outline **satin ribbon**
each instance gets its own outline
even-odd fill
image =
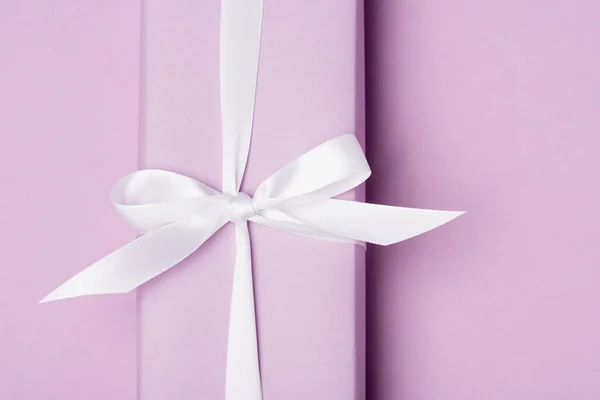
[[[228,222],[235,223],[236,241],[236,255],[231,305],[226,378],[226,400],[262,400],[262,395],[257,344],[250,243],[248,221],[292,233],[324,240],[354,243],[368,242],[383,245],[399,242],[435,228],[459,216],[461,212],[416,209],[361,203],[333,198],[359,185],[367,179],[371,172],[362,150],[353,134],[339,136],[312,149],[276,172],[259,185],[252,197],[239,191],[244,174],[251,138],[262,20],[263,0],[223,0],[221,22],[221,97],[223,148],[223,188],[222,193],[184,175],[162,170],[139,170],[119,180],[112,190],[111,197],[116,209],[131,226],[142,232],[141,236],[100,260],[62,284],[41,301],[44,302],[86,295],[129,292],[169,269],[198,249],[205,241]]]

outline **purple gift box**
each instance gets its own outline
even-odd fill
[[[265,399],[358,399],[364,397],[364,247],[318,241],[251,224],[251,235],[257,324],[263,394]],[[252,194],[261,182],[278,169],[322,142],[345,133],[355,133],[363,139],[362,2],[341,0],[324,2],[312,0],[265,3],[252,144],[242,191]],[[221,184],[221,128],[219,94],[219,65],[220,1],[182,1],[146,0],[143,9],[142,93],[140,154],[142,167],[165,169],[188,175],[217,189]],[[142,400],[215,398],[224,398],[228,330],[235,250],[234,226],[227,225],[184,262],[138,290],[139,346],[139,389]],[[348,193],[347,198],[363,200],[361,190]]]

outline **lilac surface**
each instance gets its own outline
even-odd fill
[[[107,197],[111,186],[120,176],[135,169],[137,160],[137,77],[139,65],[139,5],[137,1],[85,2],[70,0],[49,2],[0,1],[0,356],[0,399],[130,400],[136,398],[136,304],[134,295],[88,298],[38,305],[39,300],[60,283],[132,237],[132,233],[115,213]]]
[[[600,95],[600,4],[596,1],[456,1],[376,0],[368,2],[368,156],[375,174],[368,185],[368,200],[411,206],[468,210],[467,214],[447,226],[394,247],[369,249],[369,400],[465,399],[512,400],[588,400],[600,398],[600,291],[599,201]]]
[[[256,226],[251,226],[261,370],[265,398],[278,399],[346,400],[363,398],[363,339],[364,252],[352,246],[308,239]],[[356,68],[356,58],[362,56],[357,20],[363,14],[356,1],[340,0],[330,1],[302,1],[266,2],[254,132],[244,190],[250,191],[277,169],[323,141],[344,133],[355,132],[362,137],[361,68]],[[146,0],[144,4],[143,113],[142,163],[144,167],[165,168],[188,174],[216,188],[221,186],[221,146],[219,107],[219,19],[220,1],[167,0]],[[234,258],[234,236],[230,224],[178,266],[141,288],[139,295],[140,395],[143,400],[176,399],[221,399],[224,395],[228,321]]]

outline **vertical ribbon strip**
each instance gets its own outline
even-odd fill
[[[221,17],[220,56],[221,105],[223,164],[223,178],[222,187],[223,193],[232,196],[237,196],[244,176],[250,146],[255,106],[255,100],[262,25],[263,0],[222,0]],[[231,302],[226,379],[226,400],[262,400],[259,365],[250,241],[247,220],[236,220],[236,254]]]

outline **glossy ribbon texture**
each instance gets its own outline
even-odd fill
[[[226,400],[262,400],[262,395],[257,344],[250,243],[248,221],[284,231],[319,239],[360,244],[364,242],[387,245],[410,238],[435,228],[459,216],[461,212],[414,209],[362,203],[333,198],[359,185],[369,177],[370,170],[360,145],[353,134],[338,136],[307,152],[266,179],[256,190],[253,197],[239,191],[244,174],[251,141],[262,19],[263,0],[222,0],[221,31],[221,108],[223,132],[223,191],[219,192],[189,177],[163,170],[141,170],[126,176],[117,182],[111,194],[115,207],[125,220],[143,234],[68,280],[44,298],[43,302],[86,295],[129,292],[172,267],[198,249],[207,239],[228,222],[234,223],[236,228],[236,256],[230,318],[226,379]]]

